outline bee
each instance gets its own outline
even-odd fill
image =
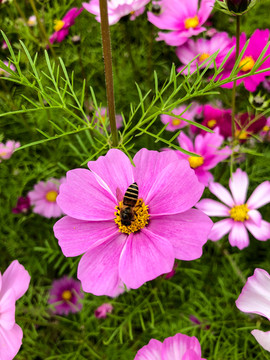
[[[122,225],[129,226],[134,219],[135,214],[133,209],[137,202],[138,198],[138,186],[136,182],[134,182],[129,186],[124,195],[123,202],[123,206],[120,211],[120,216]]]

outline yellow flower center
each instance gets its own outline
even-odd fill
[[[145,205],[144,201],[142,199],[138,199],[135,206],[132,209],[131,220],[131,224],[127,226],[122,224],[122,221],[121,214],[125,208],[122,201],[119,202],[118,206],[114,209],[118,210],[114,213],[116,217],[114,220],[116,224],[117,224],[119,228],[119,232],[125,233],[128,234],[136,232],[143,228],[148,224],[150,215],[149,216],[148,209],[148,205]]]
[[[240,68],[241,66],[241,70],[245,72],[250,71],[253,67],[255,63],[255,62],[252,57],[253,56],[246,56],[245,58],[240,61],[239,66]]]
[[[212,119],[207,122],[207,126],[210,128],[213,128],[217,123],[218,122],[214,119]]]
[[[55,20],[54,23],[55,23],[54,30],[56,31],[60,31],[63,27],[65,23],[64,21],[60,20]]]
[[[187,29],[191,28],[195,28],[199,23],[199,19],[197,15],[191,18],[187,18],[184,22],[186,30]]]
[[[235,135],[235,137],[241,140],[246,140],[250,134],[250,133],[247,132],[242,130],[236,130]]]
[[[180,125],[181,121],[181,119],[173,118],[172,120],[172,124],[173,126],[177,126]]]
[[[239,221],[244,222],[244,221],[249,219],[249,218],[248,214],[249,210],[246,203],[242,205],[235,205],[235,206],[229,210],[230,216],[234,221]]]
[[[264,133],[265,132],[268,132],[270,129],[270,127],[267,125],[266,124],[263,128]]]
[[[70,301],[72,297],[72,294],[70,290],[66,290],[64,291],[63,291],[62,295],[62,299],[65,301]]]
[[[0,151],[0,156],[4,156],[8,154],[7,153],[6,151],[2,151],[1,153]]]
[[[48,192],[47,192],[46,196],[46,200],[50,202],[56,202],[56,199],[58,195],[58,192],[57,192],[53,190]]]
[[[204,61],[210,57],[210,54],[206,53],[202,53],[199,58],[199,60],[198,58],[199,62],[203,62]]]
[[[190,167],[194,169],[200,167],[204,162],[204,158],[201,156],[195,157],[197,156],[190,156],[188,159],[190,166]]]

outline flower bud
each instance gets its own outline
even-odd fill
[[[251,2],[251,0],[226,0],[227,6],[229,10],[235,13],[239,14],[247,10],[247,9]]]

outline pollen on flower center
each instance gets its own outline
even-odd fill
[[[190,156],[188,159],[190,166],[190,167],[194,169],[199,167],[200,166],[204,163],[204,158],[201,156]]]
[[[56,31],[60,31],[63,27],[65,23],[63,20],[55,20],[54,23],[55,23],[54,30]]]
[[[195,28],[199,23],[199,19],[197,15],[191,18],[187,18],[184,22],[186,30],[187,29],[191,28]]]
[[[254,58],[253,60],[252,56],[246,56],[245,58],[240,61],[239,66],[240,68],[241,66],[241,70],[245,72],[250,71],[253,67],[255,63]]]
[[[267,125],[265,125],[262,130],[265,132],[268,132],[270,129],[270,127]],[[0,153],[0,155],[1,155],[1,154]]]
[[[118,205],[115,209],[118,210],[114,213],[116,217],[114,220],[117,225],[118,225],[119,229],[119,231],[123,233],[130,234],[138,231],[143,228],[148,224],[150,215],[149,216],[148,209],[148,205],[145,205],[144,201],[142,199],[138,199],[135,206],[132,209],[132,213],[131,224],[127,226],[122,224],[122,218],[121,213],[122,215],[125,208],[124,204],[123,206],[123,201],[120,201]]]
[[[210,128],[213,128],[217,123],[218,122],[214,119],[212,119],[207,122],[207,126]]]
[[[64,292],[63,290],[62,296],[61,294],[63,300],[66,301],[70,301],[72,297],[72,294],[70,290],[65,290]]]
[[[46,196],[46,200],[50,202],[56,202],[56,199],[58,195],[58,192],[57,192],[53,190],[48,192],[47,192]]]
[[[180,125],[181,121],[181,119],[173,118],[172,120],[172,124],[173,126],[177,126]]]
[[[244,221],[249,219],[249,218],[248,214],[249,210],[246,203],[242,205],[235,205],[235,206],[229,210],[230,216],[234,221],[239,221],[244,222]]]
[[[199,57],[198,61],[199,59],[199,62],[203,62],[204,61],[210,57],[210,54],[206,53],[202,53]]]
[[[235,137],[241,140],[246,140],[248,138],[249,134],[248,132],[241,130],[236,130],[235,135]]]

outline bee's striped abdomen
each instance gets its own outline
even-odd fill
[[[135,182],[129,186],[125,193],[123,200],[123,205],[134,207],[137,201],[138,197],[138,186],[136,182]]]

